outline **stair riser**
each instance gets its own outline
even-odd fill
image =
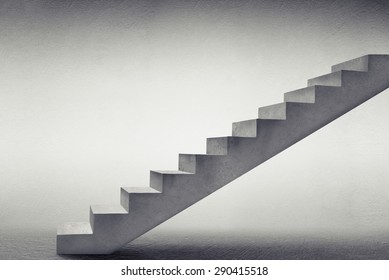
[[[179,157],[179,170],[194,173],[194,175],[197,175],[202,172],[204,168],[203,167],[208,164],[210,163],[214,165],[218,165],[227,155],[202,155],[204,154],[196,155],[180,154]]]
[[[179,170],[191,173],[196,173],[196,155],[180,154],[179,157]]]
[[[121,188],[120,191],[120,203],[121,205],[125,210],[129,212],[129,206],[130,194],[128,192]]]
[[[91,254],[91,252],[95,252],[95,254],[105,254],[110,253],[109,248],[101,248],[105,246],[103,245],[96,246],[97,242],[95,235],[58,235],[56,245],[57,243],[57,254]],[[74,241],[77,240],[77,242]]]
[[[268,120],[266,119],[275,120],[285,120],[286,118],[286,108],[285,103],[279,103],[281,104],[270,105],[272,106],[260,107],[258,110],[258,117],[259,119]]]
[[[110,224],[117,223],[121,223],[128,219],[128,214],[96,214],[90,213],[90,221],[93,231],[94,235],[102,231],[106,231],[107,227],[113,226]]]
[[[250,120],[239,122],[233,123],[232,128],[232,136],[243,137],[256,137],[257,135],[257,119],[252,119],[254,120]]]
[[[206,147],[206,152],[207,154],[216,155],[227,155],[228,153],[229,137],[219,137],[217,138],[207,138]]]
[[[236,146],[244,146],[251,142],[253,142],[255,138],[237,137],[223,137],[219,138],[208,138],[207,141],[207,154],[220,155],[230,155],[230,151],[231,147]],[[223,148],[223,153],[218,154],[214,153],[221,150],[219,147]],[[215,150],[215,145],[217,148]],[[220,145],[218,148],[217,146]]]
[[[126,209],[130,214],[135,211],[134,205],[134,201],[141,200],[147,200],[149,203],[153,203],[154,200],[160,199],[164,199],[165,195],[165,193],[129,193],[122,190],[121,193],[120,198],[122,207]]]
[[[150,171],[150,184],[149,182],[150,187],[155,189],[161,192],[163,192],[163,183],[164,177],[161,173],[153,172],[155,171]]]

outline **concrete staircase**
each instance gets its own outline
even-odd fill
[[[317,130],[389,87],[389,55],[368,55],[332,66],[332,73],[308,80],[308,87],[285,93],[283,103],[259,108],[258,118],[234,123],[232,127],[232,136],[213,138],[207,138],[207,154],[179,154],[179,171],[150,171],[150,188],[121,188],[121,200],[119,205],[95,205],[90,207],[90,222],[72,223],[65,224],[58,229],[57,240],[57,254],[109,254],[148,231],[242,175]]]

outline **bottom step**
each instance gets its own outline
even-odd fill
[[[91,226],[89,222],[70,222],[64,224],[58,228],[57,233],[59,235],[76,235],[93,234]]]

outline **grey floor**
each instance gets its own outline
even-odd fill
[[[0,233],[0,259],[42,259],[46,260],[55,259],[134,259],[147,260],[180,259],[265,259],[269,260],[276,259],[296,260],[303,259],[389,259],[389,235],[356,237],[352,238],[321,236],[312,237],[306,236],[270,236],[250,234],[239,235],[235,233],[214,234],[181,232],[181,233],[171,233],[151,232],[145,235],[124,247],[119,251],[111,255],[57,256],[55,250],[55,232],[47,231],[4,232]]]

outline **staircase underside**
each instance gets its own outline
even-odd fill
[[[308,87],[285,93],[283,103],[259,108],[258,118],[234,123],[232,127],[232,136],[212,138],[207,138],[207,154],[179,154],[179,171],[150,171],[150,188],[122,188],[120,205],[95,205],[90,208],[90,222],[78,223],[67,223],[58,229],[57,240],[57,254],[106,254],[111,253],[195,203],[284,150],[389,87],[389,55],[369,55],[332,66],[332,73],[308,80]]]

